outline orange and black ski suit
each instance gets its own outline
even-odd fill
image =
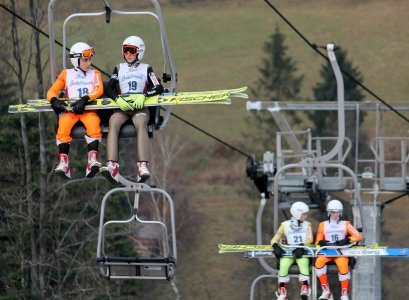
[[[62,89],[65,89],[66,98],[79,98],[83,96],[88,95],[91,100],[98,98],[103,94],[103,84],[101,74],[98,70],[89,70],[85,72],[77,68],[75,69],[67,69],[63,70],[47,93],[47,98],[49,102],[53,97],[57,97]],[[100,125],[100,119],[95,110],[89,110],[79,115],[69,112],[65,112],[59,115],[58,128],[56,137],[57,145],[64,143],[68,143],[72,141],[71,132],[74,125],[77,121],[81,121],[84,125],[86,129],[86,135],[85,137],[88,144],[96,140],[100,140],[102,136]]]
[[[333,243],[344,238],[348,237],[351,242],[357,242],[362,240],[362,234],[355,229],[350,223],[349,221],[340,220],[338,221],[333,221],[327,220],[319,224],[318,230],[315,243],[317,245],[321,240],[325,240]],[[317,270],[322,269],[329,261],[334,261],[337,266],[340,275],[344,275],[349,274],[348,257],[332,257],[318,256],[315,262],[315,266]]]

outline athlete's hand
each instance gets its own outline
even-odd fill
[[[144,104],[145,98],[146,98],[144,94],[134,94],[130,96],[133,99],[132,106],[135,110],[142,109]]]
[[[329,246],[331,244],[330,241],[324,240],[320,240],[318,243],[318,245],[322,247],[325,246]]]
[[[56,97],[52,97],[50,101],[51,105],[52,108],[57,115],[58,115],[64,112],[67,112],[67,110],[66,108],[68,104],[67,105],[66,101],[60,100]]]
[[[124,99],[120,96],[115,100],[118,105],[122,111],[129,111],[133,110],[133,107]]]
[[[75,102],[72,106],[72,112],[75,114],[80,115],[78,114],[83,114],[86,105],[89,99],[90,99],[88,95],[85,95]]]
[[[304,253],[304,249],[302,248],[297,248],[292,251],[294,252],[292,252],[294,257],[298,259],[302,257]]]
[[[273,248],[273,252],[276,258],[279,259],[284,255],[285,251],[276,243],[275,242],[272,246]]]
[[[335,245],[339,246],[343,246],[347,245],[351,243],[349,239],[349,237],[348,239],[347,237],[343,239],[336,242],[335,241]]]

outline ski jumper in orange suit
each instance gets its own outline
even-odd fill
[[[322,241],[328,241],[328,246],[332,244],[336,245],[338,241],[348,239],[350,243],[362,241],[362,235],[351,225],[349,221],[340,220],[336,221],[330,219],[319,224],[319,225],[315,243],[317,245]],[[350,275],[348,261],[350,260],[346,257],[326,257],[319,255],[315,262],[316,273],[322,285],[328,286],[328,281],[326,273],[326,264],[331,261],[334,261],[337,266],[342,289],[346,293],[349,289],[349,283]]]
[[[101,74],[98,70],[88,70],[86,73],[79,69],[80,68],[63,70],[59,75],[57,79],[47,93],[47,99],[50,101],[52,97],[57,97],[62,89],[65,89],[65,94],[67,98],[79,98],[87,95],[91,101],[103,95],[103,86]],[[75,114],[71,112],[65,112],[60,115],[58,123],[58,129],[56,137],[57,145],[64,143],[68,143],[72,142],[71,131],[74,125],[77,121],[81,121],[84,125],[86,129],[86,135],[85,137],[88,144],[95,140],[100,140],[102,136],[100,126],[100,120],[95,110],[88,110],[83,112],[83,114]]]

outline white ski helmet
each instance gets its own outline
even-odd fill
[[[129,36],[123,41],[122,48],[122,52],[123,56],[126,52],[125,50],[127,50],[126,46],[130,46],[132,48],[130,48],[131,50],[134,46],[136,48],[134,53],[130,52],[133,54],[137,54],[136,60],[142,60],[143,57],[145,52],[145,45],[143,41],[140,37],[134,36]]]
[[[327,206],[327,210],[328,216],[330,216],[330,212],[333,211],[339,211],[339,215],[340,217],[342,216],[343,208],[343,204],[338,200],[332,200],[328,202]]]
[[[295,220],[300,221],[301,219],[302,214],[305,213],[309,212],[309,207],[303,202],[298,201],[298,202],[293,203],[290,209],[290,212],[292,216]]]
[[[80,57],[85,58],[91,57],[96,54],[94,48],[83,42],[78,42],[73,45],[70,50],[70,58],[72,65],[76,68],[80,67],[79,66],[79,61]]]

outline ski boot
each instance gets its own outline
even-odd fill
[[[59,163],[57,167],[55,168],[54,173],[58,175],[65,179],[69,178],[70,180],[71,176],[69,164],[69,158],[68,154],[61,153],[63,154],[59,154]]]
[[[340,300],[349,300],[349,294],[347,289],[342,289],[341,294]]]
[[[320,300],[334,300],[332,293],[330,292],[328,284],[323,284],[321,285],[322,289],[322,295],[317,299]]]
[[[287,295],[287,289],[284,287],[280,287],[278,292],[277,290],[276,292],[277,300],[288,300]]]
[[[301,286],[300,299],[301,300],[308,300],[308,298],[311,293],[311,289],[310,289],[308,284],[304,284]]]
[[[144,182],[150,177],[150,173],[148,168],[149,164],[148,162],[140,161],[141,162],[137,162],[138,171],[137,172],[137,181],[138,183],[142,183]]]
[[[94,150],[92,150],[88,152],[88,161],[86,171],[86,177],[89,178],[93,178],[95,175],[99,170],[101,166],[101,163],[97,161],[98,155],[99,157],[99,152]]]
[[[117,162],[113,161],[108,161],[105,167],[101,167],[99,170],[102,175],[112,183],[118,183],[119,177],[119,165]]]

